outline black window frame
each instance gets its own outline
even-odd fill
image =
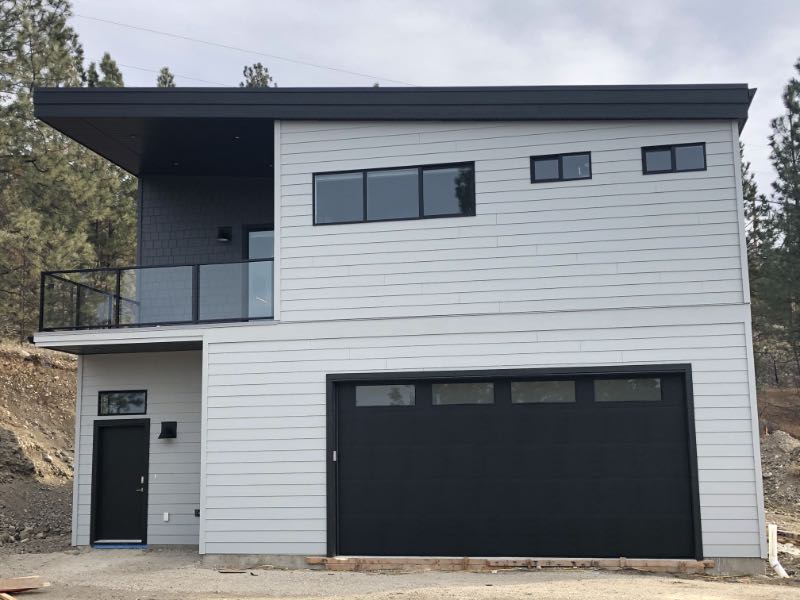
[[[694,142],[688,143],[647,146],[641,148],[642,172],[645,175],[707,171],[707,159],[706,142]],[[692,147],[693,146],[701,146],[703,155],[703,167],[690,169],[676,169],[675,149],[683,147]],[[664,170],[647,170],[647,164],[646,155],[648,151],[664,151],[667,150],[670,152],[670,169]]]
[[[468,217],[476,215],[475,161],[463,161],[462,162],[415,165],[391,167],[319,172],[312,173],[312,221],[314,226],[343,225],[361,223],[373,223],[459,217]],[[368,200],[367,174],[375,172],[398,171],[415,169],[417,173],[418,185],[418,216],[381,219],[367,219]],[[362,176],[362,220],[339,221],[322,223],[317,222],[316,211],[316,181],[318,176],[351,174],[360,172]],[[427,170],[438,170],[450,168],[463,168],[468,167],[471,173],[470,180],[471,198],[470,211],[431,215],[425,215],[423,173]]]
[[[98,391],[97,408],[97,415],[103,417],[107,416],[120,417],[146,415],[147,413],[148,393],[146,389],[135,389],[133,390],[118,389],[114,390],[102,390]],[[115,393],[144,394],[144,399],[143,412],[129,413],[102,413],[101,403],[104,394],[116,394]]]
[[[530,180],[532,184],[568,181],[577,181],[590,180],[593,178],[592,155],[591,151],[574,152],[555,154],[530,156]],[[571,156],[581,156],[586,154],[589,159],[589,174],[585,177],[574,177],[564,178],[563,158]],[[558,174],[557,178],[535,179],[535,172],[534,163],[538,160],[558,160]]]

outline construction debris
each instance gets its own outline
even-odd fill
[[[50,583],[46,581],[40,576],[27,576],[14,578],[0,579],[0,593],[7,594],[24,592],[49,587]]]
[[[644,572],[663,573],[702,574],[706,569],[715,567],[713,560],[664,559],[631,559],[623,557],[616,559],[507,558],[493,559],[486,558],[454,557],[328,557],[312,556],[305,559],[310,566],[321,566],[328,570],[337,571],[405,571],[426,570],[449,571],[495,571],[499,569],[583,568],[593,568],[613,570],[630,569]]]

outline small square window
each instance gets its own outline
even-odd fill
[[[674,147],[675,161],[675,171],[681,171],[703,170],[706,168],[704,144],[695,144],[693,145],[683,145]]]
[[[594,381],[595,402],[622,402],[661,401],[661,378],[621,378],[619,379],[598,379]]]
[[[645,173],[651,173],[668,172],[672,171],[672,156],[670,147],[664,148],[655,148],[645,149],[644,154],[644,169]]]
[[[371,171],[367,172],[367,221],[419,218],[419,176],[418,169],[404,169]]]
[[[415,406],[415,385],[358,385],[355,389],[355,403],[357,407],[400,406]]]
[[[351,173],[323,174],[314,176],[315,213],[315,223],[322,224],[335,223],[359,222],[364,220],[363,172]]]
[[[575,396],[575,382],[570,380],[559,380],[557,381],[515,381],[511,383],[511,396],[513,404],[543,403],[573,403],[576,401]]]
[[[559,156],[552,156],[550,157],[541,157],[532,159],[532,182],[558,181],[560,179],[559,168]]]
[[[562,177],[564,180],[587,179],[591,178],[591,158],[589,153],[582,153],[580,154],[571,154],[562,156]]]
[[[474,165],[462,165],[453,167],[423,167],[423,208],[425,216],[468,215],[475,215]]]
[[[439,405],[485,404],[494,404],[494,385],[490,382],[476,382],[474,383],[448,383],[432,384],[433,405]]]
[[[147,392],[143,390],[135,391],[99,391],[98,416],[119,415],[146,414],[146,408]]]

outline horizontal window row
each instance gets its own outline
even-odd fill
[[[637,378],[607,378],[593,380],[595,402],[649,402],[661,400],[661,378],[635,377]],[[523,380],[510,382],[512,404],[539,404],[576,403],[576,382],[572,380],[560,380]],[[471,404],[486,405],[495,403],[495,384],[491,382],[450,382],[446,383],[433,383],[431,387],[432,405],[460,405]],[[416,406],[416,384],[383,384],[379,385],[365,384],[355,386],[355,402],[357,407]]]
[[[313,208],[315,225],[351,223],[476,215],[474,163],[451,164],[322,173],[313,175]],[[651,174],[706,170],[705,143],[642,147],[643,174]],[[530,157],[530,176],[533,183],[581,180],[592,178],[591,152],[581,152],[536,156]]]
[[[642,156],[643,174],[652,174],[706,170],[706,159],[705,142],[646,147],[642,147]],[[536,183],[592,179],[591,152],[580,152],[554,155],[534,156],[530,158],[531,182]]]
[[[325,224],[414,219],[453,216],[469,216],[475,214],[474,163],[469,163],[329,173],[314,174],[314,224]]]

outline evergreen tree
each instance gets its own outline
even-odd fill
[[[87,74],[87,83],[88,87],[124,87],[123,77],[115,61],[111,57],[107,51],[102,58],[99,67],[100,71],[98,74],[97,65],[93,62],[90,63]]]
[[[157,87],[166,87],[171,88],[176,86],[174,79],[174,75],[170,72],[169,68],[165,66],[160,69],[159,75],[157,79]]]
[[[783,341],[789,349],[795,377],[800,375],[800,297],[800,80],[796,77],[790,79],[783,93],[784,114],[771,121],[772,133],[769,138],[772,163],[777,173],[777,178],[773,185],[773,203],[779,207],[775,219],[777,243],[771,265],[775,272],[767,316],[779,332]],[[794,67],[800,76],[800,59]]]
[[[758,381],[774,383],[781,380],[777,367],[783,353],[778,352],[780,344],[771,325],[769,308],[774,288],[774,271],[773,267],[775,236],[775,216],[765,195],[759,192],[750,164],[744,157],[744,146],[740,143],[741,163],[747,252],[752,314],[753,341],[757,375]]]
[[[0,336],[25,337],[34,331],[38,312],[39,271],[127,263],[133,260],[135,241],[135,180],[107,162],[34,118],[31,90],[36,86],[78,86],[88,79],[83,67],[83,52],[76,33],[66,24],[71,10],[68,0],[0,0],[0,133]],[[121,75],[112,60],[105,57],[100,64],[103,85],[122,84]]]
[[[243,69],[244,81],[239,83],[239,87],[246,87],[250,88],[259,87],[277,87],[267,68],[262,65],[259,61],[251,66],[245,66]]]

